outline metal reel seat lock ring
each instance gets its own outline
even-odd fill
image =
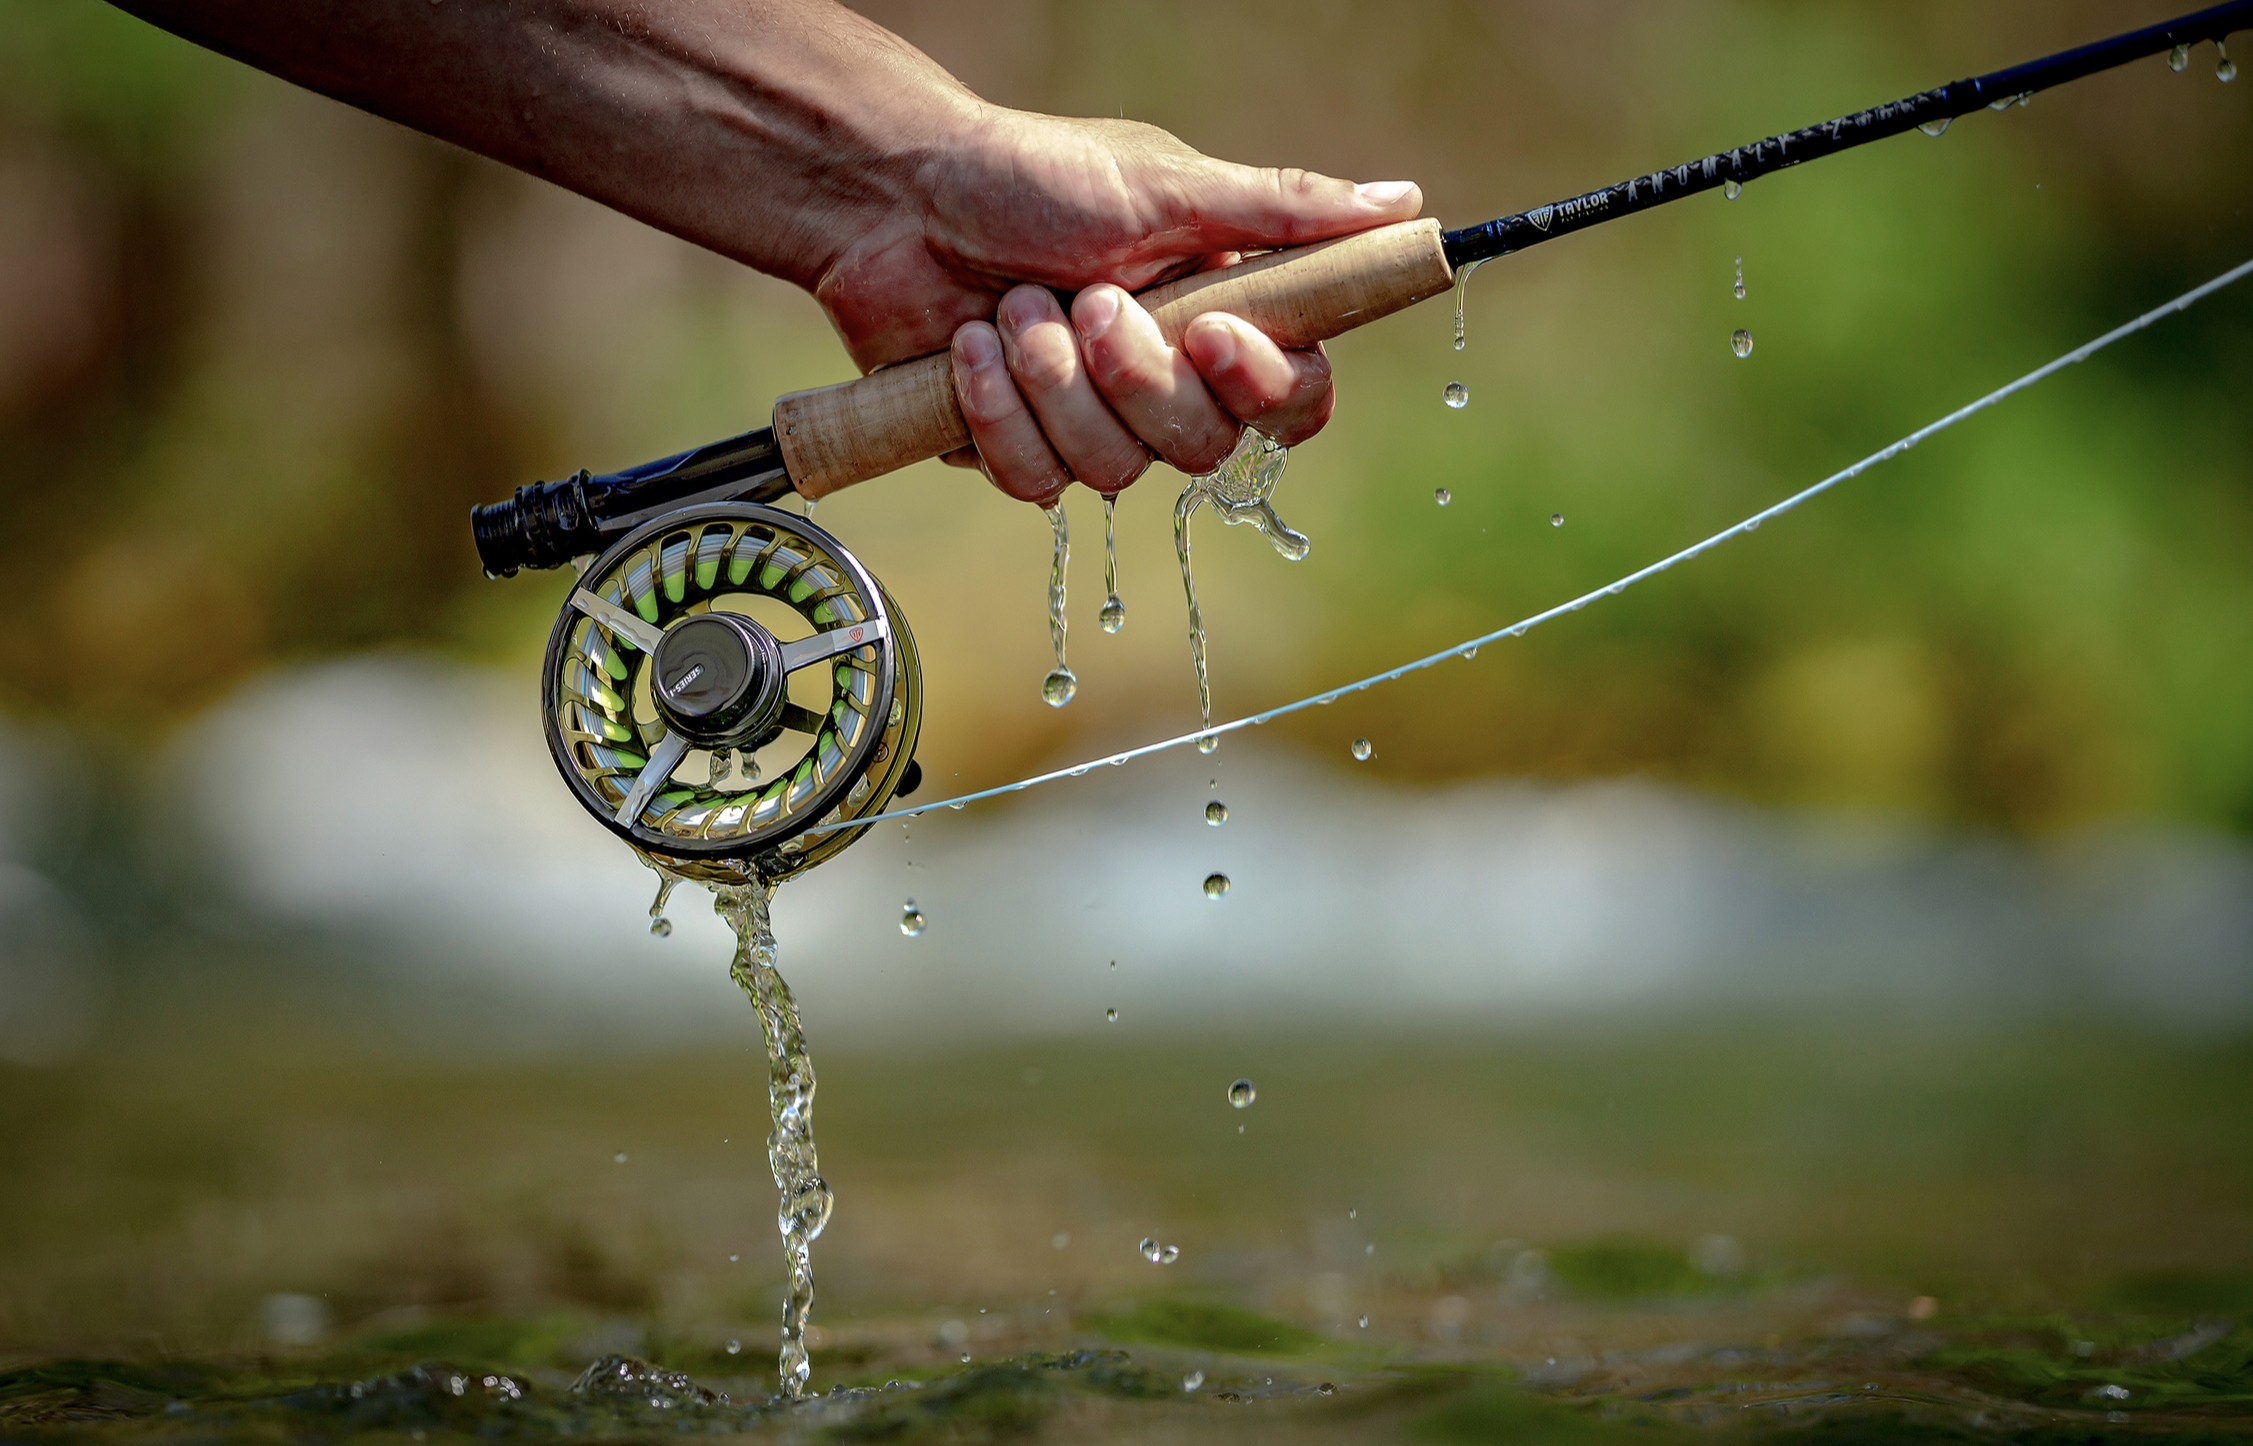
[[[836,854],[866,830],[853,820],[876,814],[921,782],[913,757],[921,720],[921,671],[912,635],[891,596],[839,540],[797,514],[757,503],[721,501],[660,513],[625,533],[590,562],[553,627],[543,663],[543,723],[550,752],[575,799],[606,826],[665,869],[710,884],[789,878]]]

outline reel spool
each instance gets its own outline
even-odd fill
[[[921,672],[913,638],[890,595],[838,540],[799,515],[757,503],[715,502],[664,513],[627,532],[588,566],[553,628],[543,667],[543,716],[549,749],[575,798],[610,829],[667,870],[708,884],[787,879],[836,854],[864,832],[853,820],[876,814],[921,782],[913,756],[921,719]]]

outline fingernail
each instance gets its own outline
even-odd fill
[[[1106,285],[1082,293],[1075,303],[1074,313],[1079,332],[1084,340],[1091,342],[1103,337],[1119,315],[1120,305],[1117,291]]]
[[[1415,183],[1407,181],[1388,181],[1359,184],[1356,189],[1358,199],[1373,207],[1388,208],[1399,203],[1416,189]]]
[[[1214,321],[1198,327],[1197,334],[1200,339],[1196,345],[1202,355],[1200,359],[1204,368],[1211,370],[1222,370],[1233,366],[1237,361],[1240,349],[1238,340],[1230,326],[1225,323]]]
[[[990,328],[973,325],[959,330],[954,339],[954,350],[963,363],[973,369],[981,369],[997,363],[1001,357],[999,343]]]

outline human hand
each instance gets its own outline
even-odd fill
[[[1319,348],[1287,351],[1245,321],[1219,312],[1196,318],[1173,347],[1131,293],[1191,271],[1233,263],[1240,252],[1303,244],[1415,217],[1422,197],[1409,182],[1359,186],[1306,172],[1256,169],[1208,159],[1160,129],[1131,121],[1078,120],[982,109],[916,167],[914,187],[836,254],[813,287],[854,359],[866,370],[951,347],[955,389],[976,448],[948,460],[979,463],[1008,496],[1048,504],[1075,479],[1106,495],[1131,484],[1155,456],[1192,475],[1219,464],[1247,424],[1289,446],[1317,433],[1335,405],[1328,361]],[[1055,292],[1073,293],[1068,314]]]

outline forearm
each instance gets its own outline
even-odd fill
[[[811,288],[838,253],[911,193],[930,151],[977,124],[982,105],[927,57],[881,28],[827,0],[115,0],[123,7],[179,35],[325,94],[535,174],[733,258]]]

